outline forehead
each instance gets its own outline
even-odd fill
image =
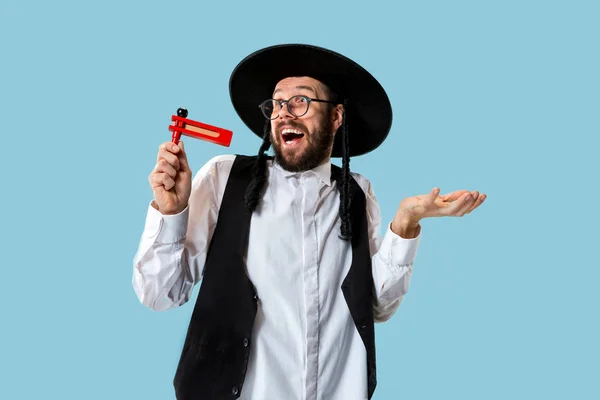
[[[276,84],[273,94],[281,93],[311,92],[316,95],[320,95],[323,91],[323,84],[319,81],[313,78],[309,77],[289,77],[283,79]]]

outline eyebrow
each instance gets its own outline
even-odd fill
[[[302,85],[294,87],[297,90],[308,90],[312,92],[316,95],[316,92],[314,88],[310,86]],[[276,93],[282,91],[282,89],[277,89],[273,92],[273,96],[275,96]]]

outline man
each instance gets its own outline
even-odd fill
[[[381,222],[379,209],[368,179],[349,170],[349,157],[364,154],[378,147],[388,134],[392,121],[391,107],[385,91],[366,70],[340,54],[314,46],[282,45],[259,50],[240,62],[230,78],[230,93],[234,107],[247,126],[264,140],[257,157],[219,156],[208,162],[193,179],[183,145],[161,144],[157,164],[149,178],[154,194],[140,246],[134,261],[133,285],[141,302],[154,310],[164,310],[187,303],[196,283],[202,282],[175,377],[177,399],[371,399],[376,384],[374,322],[390,319],[407,290],[419,241],[421,218],[441,216],[461,216],[478,207],[486,196],[463,190],[440,196],[437,187],[428,194],[403,199],[382,240],[378,234]],[[344,158],[342,169],[330,163],[331,156]],[[272,144],[275,157],[265,156]]]

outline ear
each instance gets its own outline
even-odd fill
[[[332,117],[332,123],[334,135],[338,130],[341,126],[343,122],[344,110],[344,108],[342,104],[337,104],[332,110],[331,119]]]

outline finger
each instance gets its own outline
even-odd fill
[[[479,193],[477,192],[472,192],[468,194],[470,195],[470,197],[464,207],[460,210],[459,215],[459,216],[463,216],[467,214],[473,210],[476,207]]]
[[[467,214],[471,212],[482,204],[486,197],[486,195],[484,194],[480,194],[476,200],[473,205],[467,212]]]
[[[453,202],[457,200],[466,193],[468,193],[468,191],[466,190],[457,190],[459,191],[452,192],[447,194],[443,196],[442,197],[444,201]]]
[[[467,197],[467,199],[463,207],[461,207],[461,208],[457,214],[457,216],[461,217],[465,215],[471,210],[473,206],[476,202],[476,200],[472,194],[468,192]]]
[[[473,198],[473,201],[471,205],[465,214],[468,214],[480,205],[482,200],[482,195],[477,191],[472,191],[471,194]]]
[[[179,151],[179,146],[172,142],[163,142],[159,147],[159,151],[164,150],[172,153],[175,154]]]
[[[153,190],[159,188],[163,187],[164,189],[165,183],[168,183],[168,179],[172,179],[166,173],[162,173],[154,172],[149,176],[149,182]]]
[[[150,184],[153,190],[163,187],[167,191],[171,189],[175,185],[175,181],[167,174],[162,172],[157,172],[152,174],[151,173],[149,180],[150,180]]]
[[[444,210],[444,214],[451,216],[462,216],[470,207],[472,205],[473,199],[470,193],[471,192],[467,192],[462,195],[459,199],[454,201],[451,205]]]
[[[157,162],[163,159],[167,162],[176,170],[180,170],[180,161],[177,155],[172,152],[180,150],[177,146],[173,147],[167,144],[161,146],[158,153]]]
[[[157,172],[163,172],[168,174],[171,178],[175,179],[177,175],[177,172],[173,166],[168,163],[165,159],[160,159],[157,164],[155,168],[156,173]]]
[[[454,215],[455,216],[461,217],[465,215],[465,214],[471,207],[474,202],[473,198],[470,192],[467,192],[464,199],[460,199],[464,201],[458,203],[458,207],[459,206]]]

